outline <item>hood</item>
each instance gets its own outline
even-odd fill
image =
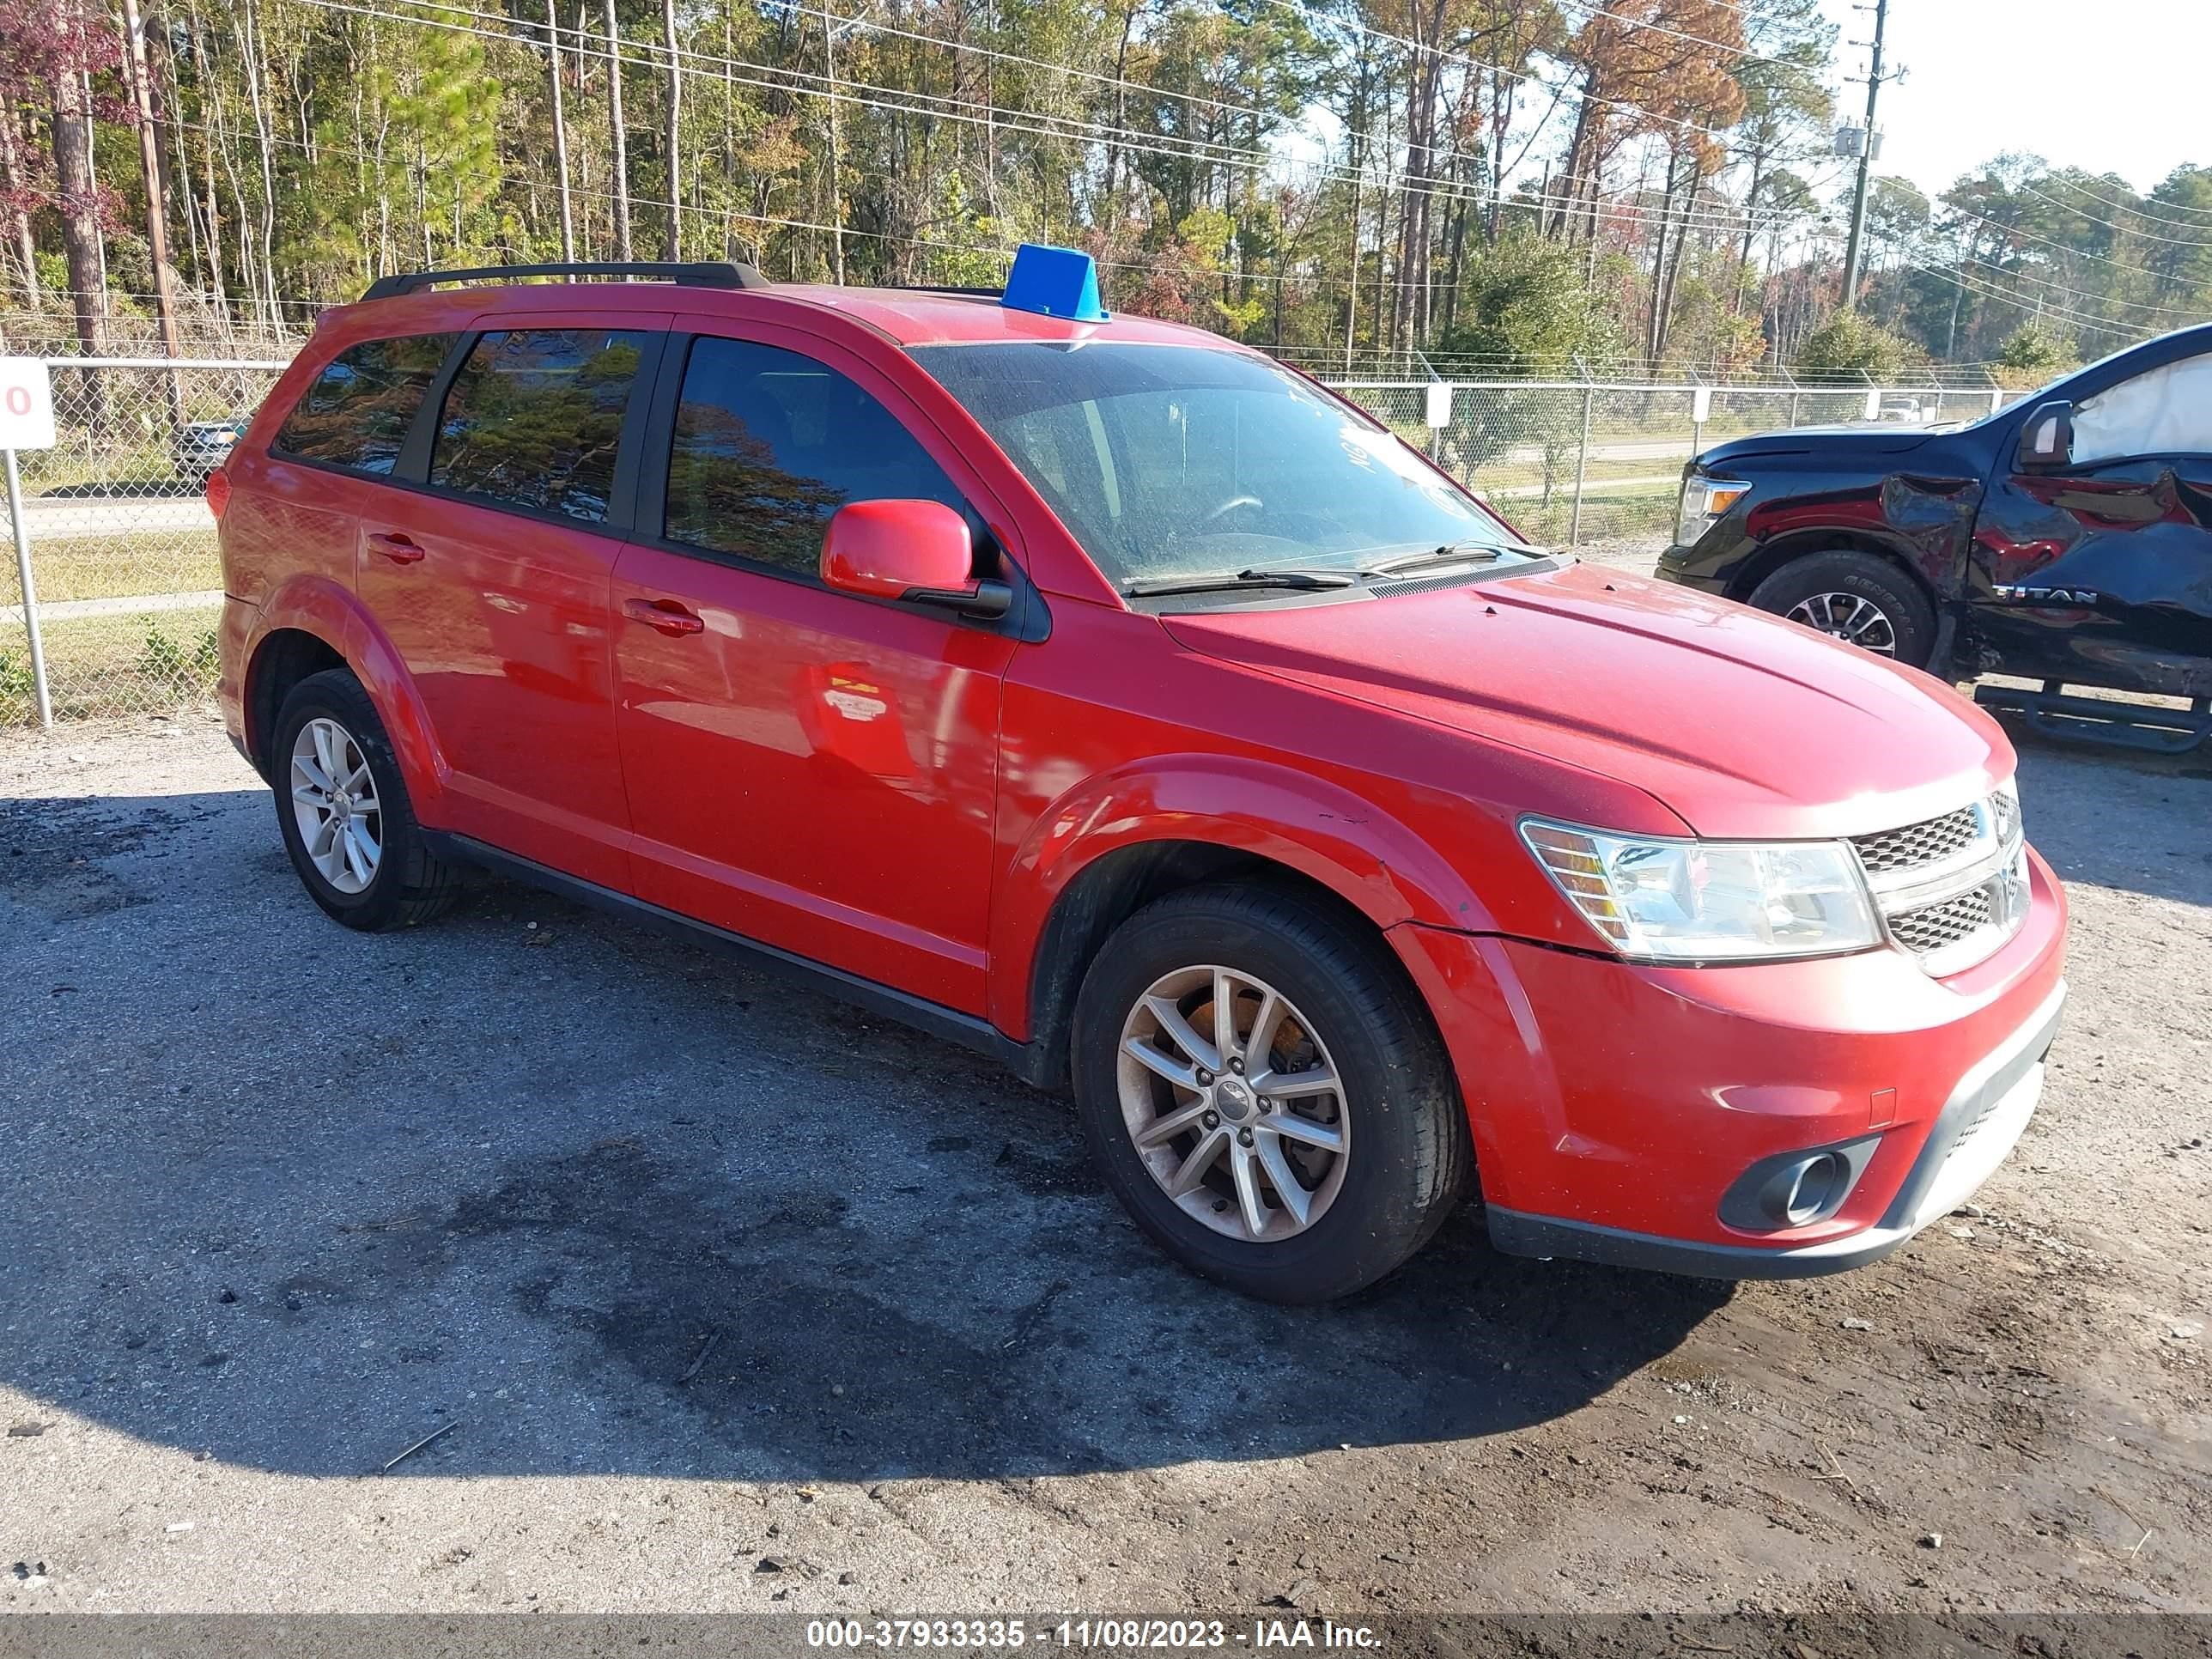
[[[1938,429],[1927,425],[1861,425],[1797,428],[1763,433],[1718,444],[1700,453],[1696,462],[1709,471],[1734,458],[1818,453],[1825,456],[1887,456],[1907,453],[1923,446]]]
[[[1601,568],[1578,565],[1437,591],[1336,604],[1168,615],[1161,620],[1183,647],[1539,754],[1642,789],[1703,836],[1719,838],[1809,838],[1878,832],[1938,814],[1985,793],[2014,769],[2011,745],[1991,719],[1940,682],[1741,605]]]

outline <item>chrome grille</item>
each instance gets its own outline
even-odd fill
[[[1990,798],[1996,834],[2001,843],[2009,844],[2020,836],[2021,830],[2019,803],[2015,794],[2001,793]]]
[[[1984,884],[1939,902],[1892,916],[1888,921],[1893,937],[1909,951],[1923,957],[1965,939],[1992,925],[1994,920],[1990,889]]]
[[[1855,837],[1852,842],[1891,939],[1934,976],[1947,976],[1987,957],[2017,931],[2026,918],[2028,884],[2017,805],[2007,790],[1971,805],[1889,831]]]
[[[1877,834],[1852,838],[1863,866],[1870,876],[1936,863],[1972,846],[1981,832],[1976,807],[1969,805],[1928,820]]]

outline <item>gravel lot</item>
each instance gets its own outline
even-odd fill
[[[266,793],[204,714],[0,738],[0,1608],[76,1610],[1249,1609],[1279,1596],[1308,1610],[2212,1608],[2207,1348],[2212,1038],[2212,769],[2026,748],[2029,829],[2074,893],[2073,1000],[2042,1113],[1979,1203],[1887,1263],[1840,1279],[1734,1287],[1495,1256],[1470,1204],[1416,1266],[1349,1306],[1303,1312],[1249,1304],[1170,1268],[1094,1187],[1067,1110],[969,1055],[553,900],[501,885],[433,928],[364,939],[324,921],[288,869]],[[379,1466],[451,1424],[385,1477]]]

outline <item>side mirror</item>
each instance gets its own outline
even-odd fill
[[[967,523],[959,513],[939,501],[920,499],[887,499],[848,503],[832,516],[825,535],[819,566],[823,582],[833,590],[869,598],[934,605],[974,617],[990,618],[1006,615],[1013,595],[1006,582],[975,577],[973,544]]]
[[[2072,404],[2063,399],[2048,402],[2036,407],[2021,429],[2015,459],[2016,469],[2024,471],[2047,471],[2065,466],[2071,460],[2073,443]]]

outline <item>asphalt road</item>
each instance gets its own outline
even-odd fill
[[[2212,770],[2029,750],[2023,781],[2031,831],[2072,886],[2074,1000],[2043,1112],[1979,1204],[1885,1264],[1839,1279],[1737,1288],[1494,1255],[1470,1205],[1414,1267],[1347,1306],[1294,1312],[1246,1303],[1169,1267],[1097,1189],[1066,1108],[959,1051],[526,890],[495,886],[447,922],[393,937],[349,934],[312,908],[280,852],[269,798],[204,714],[0,738],[0,1610],[999,1608],[1577,1609],[2204,1607],[2212,1603],[2212,1493],[2205,1346],[2212,1036]]]
[[[127,495],[58,497],[30,496],[24,502],[24,521],[34,550],[41,542],[155,531],[197,530],[212,532],[216,526],[210,511],[199,493],[179,481],[153,492]]]

